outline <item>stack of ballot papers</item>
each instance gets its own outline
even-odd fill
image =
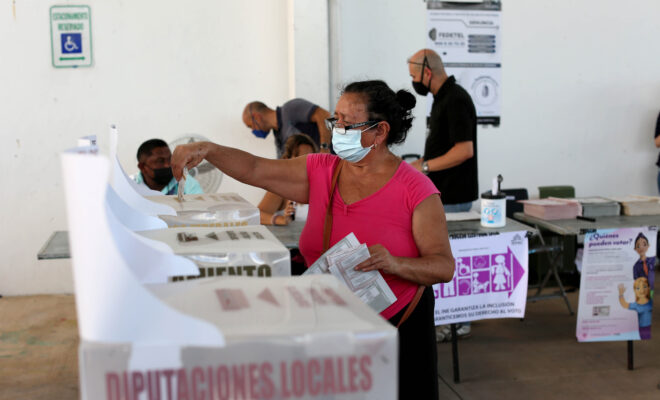
[[[166,243],[177,254],[192,260],[199,267],[200,274],[196,276],[180,276],[170,277],[171,282],[198,278],[218,276],[257,276],[261,277],[280,276],[291,276],[290,255],[288,250],[264,225],[226,228],[208,228],[194,227],[161,229],[137,232],[142,236]]]
[[[164,196],[146,196],[149,200],[170,206],[177,212],[177,216],[165,215],[158,216],[171,227],[186,227],[190,226],[209,227],[224,227],[254,225],[260,225],[260,216],[259,209],[237,194],[233,193],[215,193],[209,194],[185,195],[181,201],[176,195]]]
[[[573,219],[580,214],[580,204],[574,200],[556,198],[548,197],[550,198],[542,199],[520,200],[519,202],[523,203],[523,208],[524,214],[546,220]]]
[[[350,233],[323,254],[303,275],[325,274],[330,273],[342,282],[361,299],[375,311],[380,313],[396,301],[396,297],[391,290],[380,273],[376,270],[364,272],[354,270],[355,266],[368,259],[370,255],[366,244],[360,244],[354,234]]]
[[[620,215],[621,208],[619,203],[613,200],[602,197],[583,197],[572,199],[579,202],[582,209],[581,215],[585,217],[590,217],[590,218],[606,216],[615,216]]]
[[[660,198],[648,196],[628,195],[629,196],[611,197],[609,199],[619,202],[622,208],[622,214],[631,216],[638,215],[660,215]]]

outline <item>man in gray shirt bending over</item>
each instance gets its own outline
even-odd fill
[[[273,110],[260,101],[254,101],[246,105],[242,116],[244,124],[249,128],[256,137],[266,138],[272,129],[274,133],[277,157],[281,158],[286,140],[294,134],[303,133],[311,137],[319,147],[322,153],[329,153],[331,145],[331,132],[326,128],[325,120],[331,116],[328,111],[302,98],[296,98],[287,102]]]

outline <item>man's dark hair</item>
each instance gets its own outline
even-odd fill
[[[374,120],[387,121],[390,126],[390,130],[387,140],[387,145],[398,144],[404,142],[408,131],[411,128],[413,119],[412,110],[416,105],[416,97],[406,90],[400,90],[395,93],[386,83],[380,80],[372,80],[370,81],[364,81],[354,82],[348,85],[344,88],[343,93],[354,93],[362,95],[364,97],[370,120]]]
[[[167,147],[169,148],[168,144],[164,141],[160,139],[150,139],[141,144],[137,151],[137,159],[139,163],[143,156],[148,157],[151,155],[153,149],[161,147]]]

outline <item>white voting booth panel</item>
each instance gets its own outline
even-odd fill
[[[138,232],[145,237],[165,243],[177,254],[192,260],[197,265],[200,273],[192,276],[177,276],[172,278],[173,282],[187,279],[220,276],[257,276],[261,277],[282,276],[291,276],[290,252],[265,226],[257,225],[240,227],[224,228],[203,228],[199,227],[175,228]]]
[[[80,338],[80,386],[83,399],[201,398],[262,398],[385,399],[397,397],[397,331],[331,276],[252,278],[246,277],[212,278],[144,286],[139,282],[136,270],[172,270],[195,267],[189,260],[169,253],[161,253],[130,236],[135,234],[121,224],[105,205],[106,185],[104,178],[110,173],[110,164],[105,157],[87,154],[78,149],[62,154]]]
[[[121,166],[117,157],[117,151],[118,133],[116,128],[113,124],[109,129],[110,147],[110,159],[112,163],[112,175],[111,184],[121,199],[130,206],[136,210],[142,213],[153,216],[160,215],[176,215],[176,211],[171,207],[160,203],[152,202],[143,196],[157,196],[163,193],[152,190],[143,185],[138,185],[134,180],[130,179]]]
[[[248,278],[242,277],[188,281],[173,285],[159,285],[150,289],[161,300],[182,312],[221,326],[227,346],[185,346],[178,349],[177,357],[161,360],[159,354],[170,352],[168,346],[154,346],[126,343],[108,344],[83,341],[80,348],[81,391],[89,398],[121,399],[126,398],[152,398],[158,392],[176,394],[171,398],[266,399],[309,398],[336,399],[394,399],[397,395],[397,331],[364,304],[331,275],[290,278]]]
[[[150,201],[159,203],[176,210],[176,216],[168,215],[158,215],[171,227],[188,227],[192,226],[205,227],[226,227],[256,225],[260,225],[260,216],[259,209],[237,194],[233,193],[214,193],[206,194],[185,195],[185,201],[179,201],[176,195],[147,197]]]

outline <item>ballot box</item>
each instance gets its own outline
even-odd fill
[[[137,232],[142,236],[163,242],[169,246],[176,254],[187,258],[193,261],[199,269],[199,275],[178,276],[170,277],[171,282],[206,277],[248,276],[253,277],[291,276],[290,254],[288,250],[266,227],[259,225],[249,225],[226,228],[210,228],[194,227],[161,229]]]
[[[184,195],[184,201],[180,201],[176,195],[158,196],[146,196],[148,200],[169,206],[176,210],[176,215],[158,215],[161,219],[165,221],[169,227],[188,227],[192,226],[205,227],[226,227],[256,225],[260,225],[260,214],[258,208],[236,193],[214,193],[206,194]]]
[[[83,399],[149,399],[156,398],[189,399],[394,399],[398,396],[397,379],[397,331],[330,274],[300,277],[251,278],[241,277],[200,279],[148,287],[152,294],[175,311],[210,323],[223,333],[224,346],[172,344],[166,342],[118,343],[105,343],[82,340],[79,349],[81,394]],[[183,333],[189,327],[179,326]]]

